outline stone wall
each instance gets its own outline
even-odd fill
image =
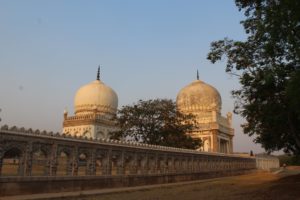
[[[13,127],[3,126],[0,131],[0,195],[6,195],[45,192],[72,191],[77,190],[110,187],[128,186],[185,181],[198,179],[231,175],[243,173],[247,172],[256,168],[256,158],[244,157],[227,154],[200,152],[200,151],[144,144],[133,142],[126,142],[113,140],[85,138],[43,131]]]
[[[279,159],[277,157],[269,155],[257,155],[255,156],[256,160],[256,168],[259,169],[264,170],[268,170],[268,171],[272,169],[275,169],[280,167]]]
[[[158,184],[170,183],[186,181],[199,180],[203,179],[220,177],[238,175],[242,174],[249,173],[249,170],[225,170],[223,171],[218,171],[187,173],[151,174],[145,175],[118,175],[114,176],[110,175],[100,176],[77,176],[55,177],[18,177],[12,178],[4,177],[0,179],[0,196],[23,195],[27,194],[44,193],[64,192],[73,191],[77,191],[109,188],[128,187],[145,185]]]

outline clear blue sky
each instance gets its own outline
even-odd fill
[[[211,42],[226,37],[237,39],[246,38],[240,22],[244,16],[240,13],[232,1],[209,0],[205,1],[195,0],[105,0],[73,1],[52,0],[44,1],[0,0],[0,109],[1,125],[6,124],[57,131],[61,131],[63,111],[65,107],[73,114],[73,100],[76,90],[81,86],[88,83],[96,78],[96,71],[99,64],[103,65],[101,79],[118,93],[119,101],[119,107],[126,104],[130,104],[140,99],[161,98],[169,98],[174,99],[181,88],[188,84],[196,78],[196,69],[199,69],[200,79],[212,85],[218,89],[222,97],[223,105],[222,114],[232,110],[234,101],[231,97],[230,90],[239,87],[238,81],[234,78],[225,73],[225,62],[212,65],[206,58]],[[251,148],[256,152],[262,151],[258,146],[253,144],[252,139],[242,133],[240,126],[243,120],[238,116],[234,116],[235,137],[234,142],[234,150],[249,152]]]

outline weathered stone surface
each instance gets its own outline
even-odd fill
[[[32,177],[0,178],[0,196],[6,196],[43,193],[50,193],[59,192],[76,191],[98,189],[124,187],[169,183],[196,180],[203,179],[226,176],[238,175],[248,173],[251,171],[249,170],[238,170],[234,171],[230,170],[224,171],[219,171],[192,173],[183,174],[178,173],[174,174],[161,174],[139,175],[129,175],[125,176],[121,175],[115,176],[93,176],[75,177],[77,176],[69,177]]]
[[[198,179],[232,175],[243,173],[253,170],[260,166],[264,166],[264,169],[277,167],[276,159],[265,157],[258,160],[265,165],[257,164],[255,158],[237,156],[229,154],[210,153],[184,149],[142,144],[138,143],[113,141],[111,140],[84,139],[76,137],[64,137],[59,134],[54,134],[51,132],[32,130],[24,131],[24,129],[12,128],[5,126],[0,131],[0,196],[48,192],[55,192],[114,187],[134,186],[139,185],[164,183],[194,180]],[[10,170],[9,165],[15,170],[13,177],[4,170]]]

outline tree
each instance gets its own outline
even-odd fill
[[[246,118],[246,123],[242,125],[245,134],[255,135],[255,142],[260,143],[269,152],[282,149],[287,152],[291,152],[300,155],[300,76],[299,72],[300,68],[300,1],[296,0],[236,0],[236,5],[240,11],[243,11],[246,19],[241,22],[248,37],[245,41],[236,41],[226,38],[211,43],[211,50],[208,54],[208,59],[213,63],[220,60],[224,57],[226,58],[226,72],[238,76],[242,88],[231,92],[235,100],[235,112]]]
[[[141,142],[149,144],[194,149],[198,149],[201,145],[201,140],[192,138],[188,133],[197,125],[193,115],[184,115],[177,110],[176,105],[172,100],[165,99],[145,100],[139,100],[136,104],[124,106],[118,111],[117,120],[120,130],[112,133],[112,139],[122,139]]]

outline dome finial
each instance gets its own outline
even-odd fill
[[[100,80],[100,64],[98,67],[97,78],[97,80]]]
[[[197,68],[197,80],[199,80],[199,73]]]

